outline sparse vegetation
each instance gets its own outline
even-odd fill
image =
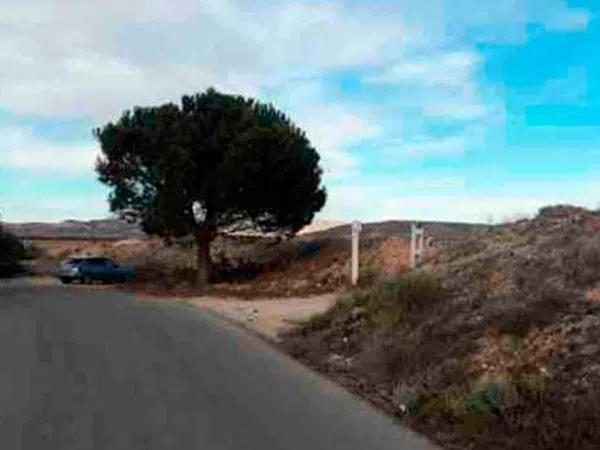
[[[448,449],[591,449],[600,447],[600,367],[596,362],[600,351],[600,216],[595,212],[565,206],[544,208],[536,218],[492,228],[473,241],[443,252],[427,263],[421,272],[409,273],[387,282],[376,282],[344,296],[332,310],[316,318],[302,329],[287,336],[285,346],[296,356],[333,377]]]
[[[377,282],[372,286],[356,293],[354,299],[354,305],[365,308],[365,316],[368,320],[368,324],[378,331],[392,331],[398,329],[404,322],[408,314],[431,307],[434,303],[444,298],[444,292],[440,282],[429,274],[418,272],[411,272],[399,275],[396,279]]]

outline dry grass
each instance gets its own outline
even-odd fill
[[[363,291],[358,291],[355,295],[354,302],[356,306],[365,308],[368,325],[379,331],[393,331],[402,325],[408,315],[432,306],[446,295],[439,280],[425,273],[417,272],[409,272],[389,281],[382,281]]]

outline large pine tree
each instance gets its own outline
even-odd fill
[[[292,235],[311,222],[314,216],[325,204],[327,194],[321,183],[320,157],[303,132],[284,114],[272,106],[239,96],[226,95],[210,89],[203,93],[182,98],[181,105],[169,104],[156,107],[138,107],[124,113],[118,121],[95,130],[95,134],[101,145],[102,154],[96,165],[100,180],[111,188],[110,201],[111,209],[126,219],[139,222],[147,233],[169,238],[193,234],[197,247],[198,285],[205,286],[210,276],[210,244],[219,230],[248,229]]]

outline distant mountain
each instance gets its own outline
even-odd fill
[[[69,220],[58,223],[7,223],[2,226],[22,239],[107,239],[116,240],[145,238],[145,234],[138,226],[127,223],[117,219],[106,219],[102,220],[82,221]],[[410,237],[410,221],[387,221],[383,222],[364,223],[361,238],[370,241],[377,241],[384,240],[389,237]],[[318,219],[301,231],[300,235],[313,239],[350,239],[350,225],[341,221],[325,220]],[[441,240],[452,240],[464,238],[474,231],[485,227],[484,225],[456,223],[432,222],[423,222],[427,234]]]
[[[39,222],[27,223],[5,223],[4,227],[23,239],[129,239],[142,238],[146,236],[139,227],[117,219],[105,219],[103,220],[82,221],[70,220],[58,223],[43,223]]]

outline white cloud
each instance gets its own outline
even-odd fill
[[[468,194],[453,196],[446,196],[403,198],[385,198],[381,203],[381,208],[388,213],[387,219],[404,213],[409,217],[422,220],[446,220],[485,223],[492,217],[497,221],[503,221],[516,216],[522,217],[532,215],[541,207],[554,202],[552,198],[529,196],[503,196]]]
[[[0,135],[2,139],[0,143],[0,167],[16,169],[38,170],[48,172],[70,173],[79,174],[92,171],[99,152],[98,147],[91,145],[59,145],[37,138],[29,128],[0,128]]]
[[[409,137],[400,137],[396,139],[384,139],[372,141],[372,147],[383,160],[392,164],[397,164],[411,159],[429,157],[459,158],[463,156],[467,150],[477,150],[484,147],[487,138],[485,125],[476,124],[468,127],[461,127],[459,131],[453,133],[436,135],[429,133],[414,134]]]
[[[468,37],[476,42],[507,44],[522,44],[526,43],[529,25],[538,25],[551,32],[558,31],[578,32],[585,31],[592,18],[588,10],[581,8],[570,8],[567,0],[513,0],[491,1],[455,0],[422,0],[419,4],[420,18],[427,17],[427,11],[442,6],[441,18],[430,22],[428,29],[442,28],[447,36],[454,36],[460,39]]]
[[[0,105],[14,112],[69,116],[86,115],[103,122],[134,104],[144,104],[176,99],[182,93],[200,90],[212,85],[244,94],[256,94],[264,84],[302,75],[318,74],[332,68],[381,63],[387,47],[391,44],[403,46],[410,38],[398,18],[390,18],[372,13],[370,8],[304,2],[282,3],[261,3],[221,0],[200,3],[190,0],[152,2],[149,6],[138,0],[131,2],[109,0],[100,8],[90,2],[25,0],[17,5],[0,6],[0,66],[11,70],[0,70]]]
[[[307,133],[312,142],[319,148],[325,149],[341,145],[344,146],[354,144],[368,138],[376,137],[381,131],[380,127],[375,124],[369,124],[357,116],[347,113],[340,107],[327,105],[315,108],[307,108],[298,113],[296,121],[307,129]]]
[[[404,58],[401,62],[367,78],[367,83],[392,85],[401,90],[402,94],[399,100],[406,106],[412,107],[416,106],[422,108],[423,115],[429,119],[452,120],[478,120],[485,119],[488,114],[496,106],[488,106],[482,102],[478,80],[478,72],[483,60],[478,54],[472,51],[448,51],[415,58]]]
[[[453,103],[450,99],[447,103],[442,101],[438,103],[424,104],[424,113],[431,118],[437,118],[453,120],[469,120],[485,118],[489,111],[485,105],[475,102],[469,102],[461,103],[455,100]]]
[[[465,136],[452,136],[437,139],[431,138],[424,139],[420,142],[420,141],[408,143],[401,147],[400,152],[405,155],[419,156],[428,155],[462,155],[468,142]]]
[[[564,0],[538,0],[498,2],[474,2],[470,0],[425,0],[417,4],[403,0],[393,4],[296,1],[292,2],[253,2],[242,0],[157,0],[153,2],[106,0],[100,9],[95,3],[72,0],[23,0],[0,5],[0,106],[16,113],[93,117],[97,121],[105,121],[134,104],[144,104],[176,99],[180,94],[205,88],[211,85],[246,94],[261,93],[266,86],[300,76],[317,76],[332,69],[372,66],[385,68],[373,78],[381,82],[407,83],[422,86],[455,86],[473,81],[473,74],[481,58],[470,49],[437,53],[434,49],[461,43],[464,34],[473,29],[524,28],[529,22],[540,23],[553,30],[578,30],[587,25],[591,17],[587,10],[568,8]],[[483,108],[471,105],[466,109],[479,116]],[[432,56],[414,58],[415,53]]]
[[[290,2],[252,2],[248,0],[128,0],[105,0],[100,8],[95,3],[76,0],[9,0],[0,4],[0,108],[15,114],[87,118],[99,125],[114,118],[131,105],[176,101],[181,94],[197,91],[212,85],[220,89],[270,99],[283,108],[301,126],[321,153],[329,180],[338,180],[361,173],[360,160],[351,147],[372,140],[388,140],[383,152],[393,156],[460,155],[468,148],[480,142],[487,128],[504,118],[504,99],[501,92],[492,96],[478,75],[485,60],[475,49],[476,42],[525,42],[528,24],[537,24],[550,31],[585,31],[592,17],[588,10],[569,8],[566,0],[511,0],[485,3],[472,0],[434,0],[361,3],[357,2],[297,0]],[[0,166],[78,173],[91,170],[97,150],[91,145],[75,146],[46,142],[27,130],[0,130]],[[370,88],[384,86],[389,96],[371,109],[364,105],[350,104],[323,89],[322,79],[328,75],[355,69],[371,75],[366,80]],[[444,136],[428,134],[428,123],[446,122],[463,128]],[[565,84],[560,80],[548,82],[547,91],[560,91]],[[356,201],[352,205],[370,206]]]
[[[75,193],[66,197],[54,197],[40,196],[35,199],[30,199],[25,202],[14,195],[6,195],[0,191],[0,210],[2,220],[8,222],[35,222],[39,221],[50,222],[59,222],[68,219],[77,220],[103,219],[109,216],[108,205],[105,194],[93,195],[82,195]]]
[[[88,171],[93,168],[97,152],[93,147],[63,146],[51,145],[43,143],[31,143],[32,147],[9,150],[5,156],[0,157],[0,166],[22,169],[45,170],[59,172],[71,172],[80,173],[84,171]]]
[[[396,187],[370,185],[333,187],[329,192],[329,202],[320,217],[331,219],[358,219],[366,221],[403,220],[457,221],[487,223],[492,219],[495,223],[534,215],[541,207],[561,203],[580,205],[592,208],[597,207],[598,185],[580,182],[568,193],[561,191],[562,183],[532,183],[521,186],[515,186],[511,192],[501,193],[478,192],[459,184],[455,186],[449,185],[443,195],[426,193],[429,188],[424,183],[415,190],[408,186],[403,190]]]
[[[372,77],[366,80],[374,83],[405,84],[412,84],[428,86],[447,86],[452,87],[461,86],[472,81],[476,69],[480,61],[480,57],[472,51],[450,51],[439,54],[432,54],[422,57],[411,59],[405,59],[387,69],[382,73]]]
[[[306,108],[297,112],[296,117],[296,123],[306,130],[307,136],[311,142],[319,151],[323,159],[323,163],[326,173],[333,178],[342,178],[349,175],[350,171],[357,168],[360,163],[347,151],[349,147],[376,137],[381,133],[381,128],[377,124],[371,123],[355,115],[347,113],[340,107],[333,105],[321,105],[316,107]]]

